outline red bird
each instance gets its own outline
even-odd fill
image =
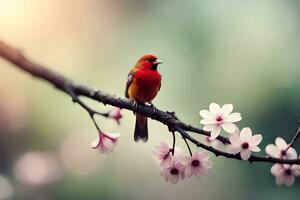
[[[130,71],[128,75],[128,78],[126,86],[125,96],[137,102],[142,104],[149,103],[152,105],[152,101],[156,96],[161,86],[161,79],[162,79],[161,75],[157,70],[157,66],[163,62],[158,60],[156,56],[151,54],[147,54],[140,58],[135,65]],[[148,138],[147,117],[137,113],[136,116],[136,121],[134,135],[134,140],[136,141],[141,140],[145,142],[149,139]]]

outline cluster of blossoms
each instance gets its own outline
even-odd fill
[[[260,152],[261,150],[258,146],[262,140],[262,135],[258,134],[252,136],[252,132],[250,128],[244,128],[240,131],[234,123],[240,121],[242,118],[240,113],[232,113],[233,109],[232,104],[226,104],[221,107],[215,103],[211,103],[208,110],[201,110],[200,115],[203,119],[199,122],[204,125],[203,130],[210,131],[211,135],[207,140],[209,141],[209,144],[213,144],[216,139],[220,134],[222,129],[223,129],[230,134],[229,139],[230,143],[226,148],[228,153],[235,154],[240,154],[242,160],[248,160],[251,156],[252,152]],[[290,186],[295,182],[295,177],[300,176],[300,165],[274,164],[271,169],[271,173],[276,177],[276,184],[280,185],[285,184],[286,186]],[[275,142],[275,144],[268,144],[265,150],[268,155],[275,158],[286,159],[297,159],[297,152],[282,139],[283,138],[278,137]]]
[[[277,185],[280,185],[285,184],[286,186],[290,186],[294,183],[295,179],[295,177],[300,176],[300,165],[298,166],[294,164],[295,165],[281,164],[274,164],[271,168],[271,173],[276,177],[275,180]],[[285,140],[279,137],[277,137],[275,141],[275,146],[274,144],[270,144],[266,146],[265,150],[268,155],[275,158],[286,159],[297,159],[297,154],[296,150],[287,144]]]
[[[248,127],[242,128],[241,132],[235,123],[242,120],[241,114],[236,112],[232,113],[233,109],[233,104],[225,104],[222,107],[215,103],[211,103],[208,110],[201,110],[199,114],[203,119],[199,122],[204,125],[203,129],[210,132],[210,136],[205,136],[203,143],[206,145],[222,151],[226,148],[226,152],[234,155],[239,154],[242,160],[248,160],[253,152],[260,152],[261,150],[258,146],[262,140],[262,135],[258,134],[253,135],[251,129]],[[161,142],[160,146],[154,147],[153,152],[155,160],[160,164],[160,174],[164,177],[166,181],[175,184],[188,177],[198,177],[205,176],[213,165],[208,151],[203,151],[189,155],[185,155],[180,148],[172,148],[166,142]],[[278,163],[271,166],[271,173],[275,178],[276,184],[290,186],[294,183],[295,177],[300,176],[300,165],[278,164]],[[298,158],[296,150],[282,138],[278,137],[275,141],[275,144],[270,144],[266,146],[265,151],[271,157],[282,159],[296,159]],[[112,153],[117,142],[121,134],[112,134],[99,131],[98,137],[91,144],[92,148],[99,150],[102,153],[107,154]],[[107,117],[114,119],[119,124],[122,117],[120,108],[115,108],[107,113]],[[221,133],[222,129],[229,134],[229,144],[224,144],[217,138]]]
[[[233,108],[233,104],[226,104],[221,107],[215,103],[211,103],[208,110],[201,110],[199,114],[203,119],[199,122],[204,125],[203,130],[210,131],[211,135],[209,139],[212,144],[220,134],[222,129],[231,134],[229,138],[230,143],[227,147],[227,153],[238,154],[238,152],[243,160],[248,160],[251,156],[251,152],[258,152],[261,150],[258,146],[262,140],[262,136],[258,134],[253,136],[250,128],[244,128],[240,131],[234,123],[239,121],[242,119],[241,114],[236,112],[232,114]]]
[[[184,155],[181,150],[182,149],[176,148],[173,150],[166,142],[160,142],[160,146],[154,147],[153,152],[155,160],[160,164],[161,176],[163,176],[167,182],[175,184],[187,177],[191,177],[193,176],[198,177],[202,176],[207,175],[209,169],[212,167],[213,163],[209,159],[210,155],[207,151],[203,151],[198,153],[194,153],[192,156],[188,155]],[[176,152],[175,156],[173,154]]]

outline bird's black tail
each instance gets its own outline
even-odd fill
[[[144,116],[139,114],[136,114],[136,121],[134,135],[134,139],[136,142],[140,140],[143,140],[141,141],[146,142],[148,139],[148,134],[147,121],[147,117]]]

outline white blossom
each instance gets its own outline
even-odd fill
[[[233,105],[231,104],[226,104],[221,107],[217,104],[215,103],[211,103],[209,107],[209,110],[201,110],[199,114],[203,119],[199,122],[204,125],[203,129],[206,131],[210,131],[211,133],[211,139],[215,139],[220,133],[222,127],[226,132],[230,133],[233,133],[237,127],[234,123],[239,121],[242,119],[241,114],[236,112],[232,113],[233,109]]]

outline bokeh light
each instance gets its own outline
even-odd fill
[[[28,152],[21,156],[16,162],[14,168],[14,174],[17,180],[24,184],[32,186],[41,186],[55,182],[62,178],[62,170],[59,163],[53,156],[48,153],[42,152]]]
[[[11,199],[13,197],[14,193],[14,189],[12,184],[11,181],[4,176],[2,175],[0,175],[0,200],[4,200]]]

